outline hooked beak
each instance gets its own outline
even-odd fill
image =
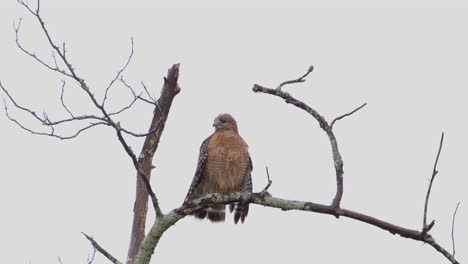
[[[213,125],[215,128],[218,128],[220,124],[219,120],[215,119]]]

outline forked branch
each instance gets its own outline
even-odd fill
[[[304,110],[315,118],[328,137],[331,145],[336,177],[337,183],[337,190],[334,198],[332,202],[332,206],[339,208],[340,204],[343,194],[343,161],[340,153],[338,148],[338,144],[335,136],[332,129],[332,126],[328,124],[324,117],[315,110],[303,102],[295,98],[288,93],[282,91],[280,88],[286,84],[301,82],[305,82],[304,78],[314,69],[312,65],[305,74],[297,79],[296,80],[286,81],[282,83],[275,89],[265,87],[255,84],[252,90],[257,93],[264,93],[280,97],[286,101],[286,103],[292,104],[297,107]],[[364,105],[350,113],[336,119],[335,119],[333,123],[338,120],[352,114],[366,105]]]

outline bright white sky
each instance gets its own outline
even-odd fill
[[[345,190],[342,206],[409,228],[421,229],[424,199],[441,132],[447,133],[430,202],[429,219],[437,219],[432,233],[441,245],[451,250],[451,218],[457,202],[461,200],[456,227],[457,258],[463,263],[468,261],[468,226],[466,156],[468,145],[467,102],[468,40],[466,36],[467,10],[455,2],[424,1],[429,8],[421,8],[421,2],[384,4],[361,2],[355,6],[335,2],[310,4],[270,2],[244,3],[227,8],[216,2],[156,4],[152,1],[70,1],[44,0],[40,10],[56,41],[66,41],[70,60],[98,97],[128,56],[131,36],[135,42],[135,59],[124,74],[129,82],[137,86],[142,79],[158,96],[166,70],[174,63],[181,63],[180,83],[182,90],[175,100],[156,156],[152,182],[165,213],[182,203],[196,167],[199,145],[212,131],[212,119],[220,113],[228,112],[237,118],[241,134],[248,143],[254,164],[254,190],[260,190],[266,184],[265,165],[269,166],[273,183],[270,193],[281,198],[330,203],[335,191],[335,179],[329,143],[326,136],[310,116],[272,96],[255,94],[250,90],[255,82],[272,88],[282,81],[300,76],[313,63],[315,70],[304,84],[287,87],[287,91],[316,109],[329,120],[367,102],[368,107],[335,125],[335,131],[345,164]],[[9,122],[2,111],[0,118],[1,137],[0,202],[0,241],[3,263],[57,263],[57,255],[66,263],[84,263],[92,248],[80,232],[91,234],[118,259],[125,260],[129,238],[134,196],[135,171],[111,129],[100,128],[86,132],[75,141],[62,141],[28,134]],[[449,263],[440,254],[427,245],[392,235],[375,227],[351,220],[300,212],[287,212],[253,205],[245,225],[234,225],[231,218],[223,225],[186,218],[168,231],[160,242],[152,263],[214,263],[218,262],[297,263]],[[51,62],[50,51],[36,22],[14,0],[0,3],[0,80],[21,103],[54,118],[66,117],[59,100],[62,76],[46,70],[15,47],[12,23],[23,17],[21,37],[24,46]],[[119,119],[123,126],[142,132],[147,130],[153,110],[143,104]],[[67,80],[65,100],[74,113],[93,113],[90,103],[71,80]],[[115,109],[131,100],[124,87],[116,86],[111,95],[110,106]],[[32,128],[43,128],[22,113],[12,110],[12,115]],[[135,151],[139,152],[142,141],[129,139]],[[109,263],[98,255],[94,263]]]

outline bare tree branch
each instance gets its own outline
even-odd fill
[[[66,83],[64,80],[62,80],[61,93],[60,97],[61,103],[63,107],[68,113],[71,117],[71,118],[75,118],[72,112],[69,110],[64,101],[64,90]]]
[[[452,238],[452,256],[455,257],[455,240],[454,236],[455,222],[457,212],[460,202],[458,202],[454,212],[453,214],[452,221],[451,240]]]
[[[114,257],[97,243],[93,238],[83,232],[81,233],[91,242],[92,246],[111,262],[117,264],[122,264],[122,262],[121,262]]]
[[[145,176],[147,173],[142,170],[141,166],[133,152],[121,133],[123,132],[128,133],[133,133],[122,128],[119,123],[114,121],[106,110],[104,104],[100,105],[89,87],[84,80],[77,75],[72,65],[65,56],[65,44],[63,44],[63,51],[60,50],[59,46],[55,44],[42,18],[39,14],[39,8],[37,11],[33,11],[29,6],[29,5],[21,0],[16,0],[22,5],[37,19],[50,45],[59,56],[68,69],[70,73],[68,76],[75,80],[86,93],[94,105],[103,115],[102,120],[104,120],[105,124],[114,128],[117,134],[118,139],[124,149],[131,159],[136,170],[143,180],[143,184],[151,196],[153,204],[157,214],[161,214],[157,199],[148,181]],[[129,63],[133,53],[133,39],[132,41],[132,50],[128,60],[115,79],[111,81],[106,91],[107,92],[115,81],[125,69]],[[38,0],[38,7],[40,4],[40,0]],[[30,111],[34,116],[35,112]],[[94,124],[88,128],[97,125]],[[35,116],[40,120],[40,117]],[[101,122],[96,124],[103,124]],[[29,111],[26,108],[25,111]]]
[[[269,196],[266,196],[261,193],[242,193],[238,192],[224,195],[218,194],[210,194],[198,199],[193,200],[158,219],[153,225],[142,245],[139,253],[134,264],[145,264],[149,263],[155,248],[165,231],[186,216],[192,214],[201,209],[211,207],[216,204],[227,204],[237,202],[252,203],[268,207],[277,208],[284,211],[295,210],[325,214],[334,216],[338,215],[344,217],[349,218],[372,225],[389,232],[392,234],[396,234],[402,237],[424,242],[429,244],[444,255],[447,251],[437,244],[431,235],[418,230],[414,230],[395,225],[385,221],[354,211],[335,207],[332,205],[325,205],[304,201],[287,200]],[[458,262],[450,253],[448,258],[452,263],[457,264]]]
[[[128,105],[122,108],[121,109],[114,112],[109,113],[109,116],[117,115],[131,108],[137,100],[139,98],[135,97]]]
[[[331,129],[333,129],[333,127],[336,121],[338,121],[345,117],[349,116],[353,114],[367,105],[367,103],[365,103],[362,105],[350,112],[340,116],[336,118],[332,121],[330,125]]]
[[[272,179],[271,181],[268,168],[268,166],[266,166],[266,173],[268,182],[267,184],[261,192],[262,193],[266,194],[268,191],[268,190],[272,183]]]
[[[44,123],[44,120],[38,116],[35,112],[29,109],[18,104],[17,103],[13,98],[8,91],[3,85],[1,81],[0,82],[0,87],[3,91],[8,97],[10,101],[14,104],[15,107],[23,111],[27,112],[36,119],[42,123]],[[4,99],[5,105],[5,109],[6,107],[6,103]]]
[[[152,102],[156,103],[156,100],[154,98],[149,92],[146,86],[142,80],[141,83],[146,93],[151,100]]]
[[[7,117],[10,121],[14,122],[17,126],[26,131],[36,135],[48,136],[57,138],[63,140],[73,139],[77,137],[83,132],[89,129],[99,125],[108,125],[108,123],[103,122],[91,123],[88,125],[80,129],[73,134],[68,136],[64,136],[55,134],[53,129],[51,133],[43,132],[39,132],[26,127],[26,126],[22,125],[19,121],[12,117],[9,114],[6,101],[4,99],[4,109]],[[51,128],[53,128],[54,127],[52,125]]]
[[[151,100],[149,100],[141,96],[142,94],[137,95],[134,88],[126,82],[124,78],[121,75],[120,80],[124,86],[128,88],[131,92],[135,99],[138,99],[142,101],[155,106],[157,105],[157,101],[153,99],[150,95],[148,91],[146,91],[147,93]],[[146,88],[147,87],[143,86],[145,89],[146,90]]]
[[[138,163],[141,164],[141,168],[147,177],[137,177],[136,192],[136,198],[134,208],[134,213],[130,244],[126,263],[130,264],[134,263],[135,259],[145,235],[145,228],[147,212],[147,206],[148,194],[144,185],[150,178],[153,167],[153,158],[158,147],[159,143],[173,100],[180,90],[178,83],[179,71],[179,64],[175,64],[169,69],[162,88],[160,96],[155,106],[153,118],[150,125],[149,131],[154,131],[154,133],[150,133],[146,138],[139,156],[138,157]],[[157,219],[165,217],[161,212],[156,211]]]
[[[424,208],[423,225],[423,229],[426,233],[427,232],[432,228],[435,222],[433,220],[429,226],[427,223],[427,211],[430,194],[432,187],[433,182],[438,172],[437,170],[437,166],[442,147],[443,145],[444,133],[442,133],[438,150],[435,162],[433,168],[432,176],[431,177],[426,196]]]
[[[276,89],[279,93],[281,90],[281,89],[284,85],[296,83],[300,83],[305,81],[305,77],[307,77],[314,69],[315,68],[311,65],[308,69],[306,73],[300,77],[296,79],[292,80],[285,81],[280,84]]]
[[[93,252],[91,256],[92,257],[88,257],[87,262],[88,264],[92,264],[94,260],[97,250],[94,246],[93,248]]]
[[[336,138],[332,130],[332,128],[322,116],[315,110],[301,101],[294,98],[288,93],[281,91],[281,89],[272,89],[268,88],[255,84],[253,88],[253,92],[259,92],[277,96],[285,100],[285,102],[295,105],[297,107],[302,109],[307,112],[315,118],[318,122],[321,128],[324,130],[328,137],[331,145],[336,175],[337,183],[337,191],[333,200],[332,205],[338,208],[340,207],[340,203],[343,195],[343,161],[340,153],[338,149],[338,146]],[[308,73],[298,79],[299,81],[296,80],[283,82],[283,83],[289,83],[300,82],[304,81],[302,78],[312,71],[313,67],[310,67]]]
[[[108,93],[111,88],[115,82],[121,75],[125,70],[129,64],[133,56],[134,52],[134,45],[133,38],[131,38],[131,51],[129,56],[126,62],[122,68],[118,71],[114,79],[111,80],[105,91],[104,97],[101,105],[104,107],[106,101],[108,97]]]
[[[55,67],[52,66],[47,63],[43,60],[38,57],[35,53],[29,51],[25,48],[22,45],[19,38],[19,33],[22,21],[22,19],[20,19],[17,25],[13,25],[15,33],[16,39],[15,39],[17,46],[20,50],[26,54],[31,57],[42,65],[50,70],[60,73],[68,77],[74,78],[73,77],[73,76],[68,73],[64,70],[59,68],[54,54],[52,51],[54,61],[55,63]],[[17,1],[19,2],[23,5],[26,5],[21,1]]]

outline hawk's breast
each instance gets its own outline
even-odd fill
[[[205,168],[203,174],[205,181],[205,192],[214,192],[225,193],[239,191],[239,187],[244,179],[249,163],[249,159],[248,146],[236,131],[222,131],[214,133],[208,145],[208,154]]]

